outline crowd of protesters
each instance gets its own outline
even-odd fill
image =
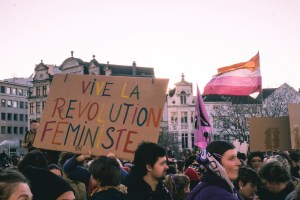
[[[58,199],[71,200],[170,200],[207,200],[211,199],[218,200],[295,200],[300,199],[300,152],[296,151],[280,152],[274,152],[270,155],[263,152],[252,152],[247,155],[237,152],[232,144],[226,141],[212,141],[206,149],[198,150],[183,149],[182,155],[176,155],[170,146],[165,148],[152,142],[142,142],[136,149],[133,161],[117,159],[113,153],[102,156],[95,157],[88,151],[78,155],[70,152],[56,152],[57,158],[49,157],[48,151],[32,148],[23,156],[10,157],[3,152],[0,155],[0,200],[13,200],[17,199],[26,200],[54,200]]]

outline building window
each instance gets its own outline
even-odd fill
[[[188,134],[186,133],[182,133],[182,139],[181,137],[182,141],[182,148],[185,149],[183,148],[188,148]]]
[[[192,125],[194,122],[194,117],[195,119],[194,112],[191,112],[190,115]]]
[[[42,110],[44,110],[46,101],[43,101],[42,104]]]
[[[21,101],[19,102],[20,108],[21,109],[25,108],[24,107],[24,102]]]
[[[5,99],[1,99],[1,107],[6,107],[6,100]]]
[[[6,134],[6,127],[5,126],[1,126],[1,134]]]
[[[226,134],[224,136],[224,140],[229,141],[230,141],[230,135]]]
[[[10,134],[12,133],[12,128],[13,127],[9,126],[7,128],[7,133]]]
[[[28,102],[25,102],[25,109],[28,109]]]
[[[7,107],[12,107],[12,101],[11,100],[7,100]]]
[[[30,103],[30,114],[33,114],[34,112],[34,103]]]
[[[192,138],[192,147],[194,148],[195,147],[194,142],[194,133],[191,133],[191,138],[192,136],[191,140]]]
[[[24,92],[23,93],[23,89],[19,89],[18,91],[18,95],[21,96],[23,96]]]
[[[12,107],[15,108],[17,108],[18,107],[17,102],[18,101],[13,101],[12,103]]]
[[[25,121],[28,121],[28,116],[29,115],[25,114]]]
[[[6,89],[6,94],[11,94],[11,89],[12,88],[8,87]]]
[[[14,134],[18,134],[18,127],[13,127],[13,132]]]
[[[19,132],[20,134],[24,134],[24,127],[19,127]]]
[[[186,94],[183,90],[180,95],[180,100],[181,104],[186,104]]]
[[[40,102],[36,102],[36,113],[40,113],[41,111],[41,107]]]
[[[24,121],[24,114],[19,114],[19,119],[20,121]]]
[[[7,113],[7,120],[11,121],[12,119],[12,113]]]
[[[42,89],[43,96],[46,96],[47,94],[47,87],[45,86],[43,86]]]
[[[14,121],[18,121],[18,114],[13,114]]]
[[[173,124],[177,124],[178,122],[178,120],[177,117],[178,119],[177,112],[171,112],[171,123]]]
[[[220,135],[215,134],[214,137],[213,135],[214,140],[220,140]]]
[[[6,113],[1,113],[1,120],[4,120],[2,121],[6,120]]]
[[[187,112],[181,112],[181,122],[182,124],[186,124],[188,122],[187,118],[188,120],[188,116]]]
[[[12,93],[13,95],[17,95],[17,88],[12,88]]]
[[[40,96],[40,87],[36,87],[36,96]]]
[[[0,89],[1,93],[5,93],[5,86],[1,86],[1,91]]]

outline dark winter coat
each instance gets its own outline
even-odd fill
[[[126,200],[126,194],[114,188],[112,188],[110,189],[98,192],[93,195],[90,200]]]
[[[232,192],[229,186],[226,182],[226,181],[222,179],[216,175],[212,173],[208,173],[203,176],[203,178],[202,182],[197,185],[190,193],[187,198],[187,200],[238,200],[237,194]]]
[[[292,192],[294,191],[295,187],[294,183],[291,181],[289,181],[287,185],[283,190],[278,193],[273,193],[267,190],[268,189],[263,189],[259,191],[258,195],[259,195],[260,200],[285,200],[288,195]]]
[[[144,181],[142,177],[137,176],[134,172],[134,170],[131,170],[126,179],[125,184],[127,187],[127,192],[128,190],[127,196],[127,200],[172,200],[171,194],[170,194],[168,190],[165,186],[163,182],[164,181],[159,181],[155,191],[152,191],[151,186]]]

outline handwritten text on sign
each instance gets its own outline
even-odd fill
[[[163,111],[164,102],[168,80],[163,79],[121,77],[94,76],[84,75],[56,75],[52,83],[50,93],[47,99],[46,106],[34,145],[40,148],[78,152],[86,150],[92,150],[93,155],[103,155],[109,152],[115,152],[120,157],[127,158],[131,158],[138,144],[143,140],[157,142],[159,127]]]

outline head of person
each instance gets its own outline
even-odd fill
[[[164,182],[165,182],[166,186],[172,195],[173,199],[186,199],[187,194],[190,192],[190,182],[189,177],[183,174],[173,174],[171,175],[167,175]]]
[[[18,168],[21,172],[25,169],[24,168],[30,165],[35,167],[44,169],[48,169],[48,162],[46,157],[44,153],[37,149],[31,151],[23,157],[23,159],[19,162],[18,167]]]
[[[52,164],[48,165],[49,172],[50,171],[60,177],[64,176],[63,175],[63,171],[62,170],[58,165],[55,164]]]
[[[284,154],[279,153],[281,154],[277,154],[273,156],[272,156],[267,160],[266,161],[266,162],[270,162],[274,160],[276,160],[280,162],[286,167],[289,172],[291,169],[292,162],[289,156]]]
[[[189,177],[190,183],[190,190],[192,190],[200,181],[200,177],[198,173],[194,168],[189,167],[185,170],[184,174]]]
[[[239,175],[237,179],[234,182],[234,184],[236,189],[243,198],[243,199],[248,200],[253,199],[256,194],[258,185],[260,184],[260,179],[256,171],[248,167],[241,167],[239,171]]]
[[[32,131],[36,131],[39,125],[39,122],[36,120],[31,120],[30,123],[30,130]]]
[[[197,160],[197,156],[196,155],[192,155],[188,157],[185,161],[185,168],[187,168],[193,164],[198,162],[195,161]]]
[[[259,151],[255,151],[255,152],[250,153],[247,159],[247,162],[248,166],[249,166],[256,171],[260,170],[258,169],[262,166],[264,159],[264,155],[263,153]]]
[[[284,164],[279,161],[275,159],[272,160],[267,162],[262,165],[258,172],[258,174],[260,178],[262,183],[266,188],[268,190],[273,193],[277,193],[283,190],[287,185],[287,184],[291,178],[290,172],[289,172]]]
[[[235,180],[236,178],[237,180],[240,163],[241,164],[239,159],[237,157],[237,152],[234,145],[227,141],[220,140],[218,141],[213,141],[206,147],[206,151],[208,151],[223,167],[225,171],[225,172],[230,180]]]
[[[291,151],[289,152],[290,156],[290,157],[292,161],[292,167],[296,167],[299,168],[300,166],[300,153],[296,151]]]
[[[0,199],[5,200],[9,200],[24,199],[31,200],[33,195],[32,194],[30,188],[26,179],[24,175],[19,172],[15,170],[9,169],[1,169],[0,167]]]
[[[94,160],[89,167],[89,170],[91,174],[92,182],[94,187],[117,186],[120,185],[121,181],[121,175],[120,166],[117,160],[112,157],[100,156],[95,159]]]
[[[142,142],[137,148],[135,152],[133,164],[134,164],[132,171],[136,172],[138,176],[143,177],[150,173],[152,176],[159,180],[164,179],[168,168],[165,148],[155,143],[151,142]]]
[[[44,169],[36,167],[30,165],[26,167],[25,167],[22,173],[27,177],[30,183],[30,186],[34,199],[53,200],[74,200],[75,196],[74,192],[72,188],[67,181],[60,177],[54,174],[47,169]]]

